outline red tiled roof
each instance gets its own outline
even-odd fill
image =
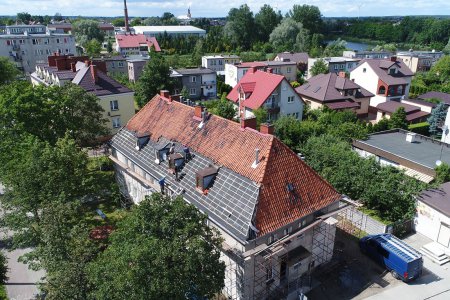
[[[250,69],[241,79],[239,82],[228,95],[227,98],[233,102],[237,103],[239,99],[239,90],[243,89],[244,93],[249,93],[251,94],[246,96],[246,100],[242,103],[244,106],[252,109],[256,109],[260,107],[285,78],[281,75],[274,74],[262,71],[257,71],[253,73]]]
[[[161,137],[181,143],[189,147],[194,151],[212,160],[216,164],[228,168],[260,185],[259,200],[256,209],[256,225],[260,236],[279,228],[339,200],[340,196],[330,185],[308,166],[292,151],[274,136],[263,134],[251,129],[241,129],[240,124],[212,115],[202,128],[198,128],[199,121],[194,118],[194,108],[177,102],[171,102],[157,94],[148,104],[127,123],[126,128],[139,133],[149,132],[151,140],[157,142]],[[260,150],[260,162],[256,168],[252,168],[256,148]],[[293,193],[286,188],[289,183],[294,187],[294,193],[298,196],[296,200],[292,200]]]
[[[160,47],[155,37],[148,37],[143,34],[128,34],[126,35],[122,34],[118,34],[120,35],[116,35],[116,40],[120,48],[132,48],[139,47],[140,44],[147,44],[148,46],[149,47],[154,46],[156,51],[161,51]]]

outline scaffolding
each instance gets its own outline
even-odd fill
[[[314,269],[333,260],[341,250],[335,243],[336,228],[356,236],[360,236],[362,219],[359,214],[355,214],[357,203],[344,201],[340,203],[338,209],[318,217],[309,225],[268,245],[260,245],[248,253],[235,252],[231,247],[222,250],[228,258],[226,280],[224,292],[226,297],[219,299],[285,299],[290,295],[300,295],[307,292],[312,288],[313,278],[311,274]]]

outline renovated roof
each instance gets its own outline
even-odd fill
[[[412,143],[406,141],[406,135],[408,131],[397,129],[371,134],[367,140],[358,140],[357,142],[361,144],[365,144],[392,154],[396,156],[426,167],[433,170],[435,169],[437,159],[450,165],[450,145],[431,138],[416,134],[416,142]]]
[[[296,88],[296,91],[299,95],[314,99],[322,102],[326,102],[339,100],[343,100],[359,98],[372,97],[374,95],[349,79],[340,77],[334,73],[330,73],[326,74],[320,74],[310,78],[308,82]],[[341,94],[341,90],[346,90],[349,89],[356,90],[353,96],[349,95]]]
[[[173,188],[184,188],[184,198],[209,215],[211,219],[224,229],[243,241],[247,240],[251,225],[257,228],[259,237],[324,207],[340,199],[340,195],[324,180],[308,166],[293,152],[273,135],[262,134],[250,128],[242,129],[240,124],[214,115],[209,115],[207,121],[199,128],[200,120],[194,116],[194,108],[157,95],[146,105],[142,108],[112,140],[112,147],[126,150],[125,154],[147,169],[164,174]],[[193,161],[188,161],[182,171],[185,175],[179,182],[168,178],[167,167],[154,163],[153,148],[168,141],[175,142],[177,146],[182,145],[189,147],[194,155]],[[196,172],[211,164],[219,168],[219,172],[207,195],[202,194],[196,190],[194,177]],[[136,136],[146,132],[150,135],[149,150],[135,150]],[[255,167],[251,167],[255,160],[255,149],[259,149],[259,162]]]
[[[357,65],[354,70],[365,63],[367,63],[376,74],[379,78],[383,82],[388,85],[396,85],[405,84],[409,83],[405,80],[405,77],[409,77],[415,75],[405,64],[402,60],[398,60],[394,62],[389,59],[388,60],[384,59],[362,59]],[[398,70],[397,74],[389,74],[389,68],[395,65]]]
[[[252,72],[250,69],[241,79],[228,95],[226,98],[236,103],[237,103],[239,99],[239,90],[242,90],[246,94],[246,98],[243,104],[244,106],[252,109],[256,109],[260,107],[280,84],[284,80],[284,76],[266,72],[260,71]]]
[[[448,93],[432,91],[431,91],[424,94],[418,96],[418,98],[422,99],[426,99],[435,98],[439,99],[443,102],[449,105],[450,105],[450,94]]]
[[[142,44],[146,44],[150,49],[153,45],[154,47],[157,52],[161,51],[160,47],[155,37],[148,37],[143,34],[117,34],[116,36],[116,40],[120,48],[136,48],[140,46]]]
[[[287,52],[283,52],[276,55],[280,60],[284,59],[288,59],[293,62],[298,63],[303,63],[307,64],[308,62],[309,55],[306,53],[301,53]]]
[[[426,204],[439,211],[445,215],[450,217],[450,182],[447,182],[442,184],[438,188],[426,190],[419,195],[418,200]]]

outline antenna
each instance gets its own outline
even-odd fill
[[[360,18],[360,10],[363,5],[362,1],[361,3],[357,4],[358,10],[358,21]]]

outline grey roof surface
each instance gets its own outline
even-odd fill
[[[400,130],[398,131],[388,131],[370,135],[368,139],[364,141],[359,139],[358,142],[369,145],[382,150],[424,166],[433,169],[436,167],[436,161],[440,160],[450,165],[450,145],[421,135],[416,135],[416,142],[410,143],[406,141],[406,135],[407,131]],[[441,154],[441,148],[442,150],[442,157]]]
[[[209,74],[214,73],[216,72],[212,70],[207,68],[195,68],[189,69],[189,68],[187,69],[175,69],[175,71],[183,75],[192,75],[205,74]]]
[[[438,187],[437,189],[430,189],[422,192],[418,198],[418,200],[423,202],[437,210],[447,216],[450,216],[450,182],[446,182]]]
[[[405,101],[413,103],[424,106],[431,107],[433,108],[437,106],[437,104],[429,102],[424,100],[418,99],[405,99],[401,102]]]
[[[402,60],[398,60],[395,62],[391,62],[390,60],[378,59],[362,59],[355,68],[360,66],[365,63],[369,65],[381,80],[385,83],[389,85],[395,85],[408,84],[404,77],[409,77],[414,75],[413,73],[406,65]],[[392,74],[388,74],[389,69],[394,63],[398,67],[399,73],[391,75]]]
[[[405,110],[406,114],[421,110],[420,107],[404,103],[402,103],[395,101],[389,101],[378,104],[376,107],[379,110],[390,113],[394,113],[398,108],[403,107]]]
[[[306,53],[300,53],[283,52],[278,54],[277,53],[277,57],[284,59],[288,59],[293,62],[299,63],[303,63],[307,64],[308,62],[309,55]]]
[[[422,99],[426,99],[435,98],[439,99],[443,102],[450,105],[450,94],[441,92],[432,91],[418,96],[418,98]]]
[[[193,159],[187,162],[180,173],[180,181],[176,181],[174,176],[168,172],[167,162],[162,162],[159,165],[155,163],[155,150],[168,143],[171,142],[164,138],[160,139],[156,143],[151,140],[144,148],[139,151],[135,149],[136,138],[133,132],[123,128],[113,138],[111,142],[112,147],[117,149],[139,166],[156,178],[166,177],[166,181],[173,190],[180,188],[185,190],[183,196],[186,201],[193,204],[209,216],[211,220],[242,241],[247,240],[247,237],[254,212],[259,193],[259,186],[251,180],[236,173],[227,168],[219,166],[219,170],[213,185],[209,190],[208,194],[204,195],[196,190],[195,173],[199,170],[203,169],[214,163],[212,161],[192,151]],[[180,143],[175,143],[175,152],[182,152],[183,147]]]

